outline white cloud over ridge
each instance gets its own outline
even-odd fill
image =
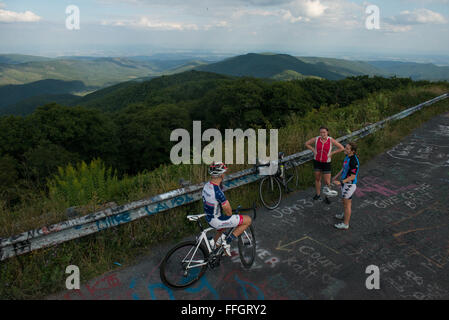
[[[422,25],[435,25],[444,24],[448,23],[447,19],[439,13],[432,11],[428,9],[423,8],[421,9],[416,9],[412,11],[407,10],[403,11],[398,15],[384,19],[382,23],[382,28],[384,32],[391,33],[408,32],[413,30],[413,26]]]
[[[104,26],[123,27],[129,27],[143,29],[147,29],[165,31],[191,31],[208,30],[214,28],[224,28],[228,26],[228,21],[215,21],[217,22],[201,25],[190,23],[179,22],[169,21],[162,21],[158,19],[154,19],[144,16],[138,19],[130,20],[103,20],[100,24]]]
[[[421,9],[417,9],[413,11],[403,11],[397,16],[393,17],[393,21],[394,21],[398,24],[408,25],[419,24],[444,24],[448,22],[445,17],[439,13],[432,11],[428,9],[423,8]]]
[[[0,22],[8,23],[21,22],[37,22],[43,19],[31,11],[19,12],[10,11],[2,9],[6,7],[6,5],[2,2],[0,2]]]

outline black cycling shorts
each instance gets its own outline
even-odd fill
[[[321,162],[314,159],[314,171],[320,171],[324,174],[331,174],[331,163],[329,162]]]

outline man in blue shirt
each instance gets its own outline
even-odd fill
[[[240,235],[251,223],[251,218],[246,215],[233,215],[231,206],[224,194],[221,187],[227,168],[225,164],[221,163],[212,163],[209,168],[209,173],[211,176],[211,180],[203,186],[202,197],[204,210],[206,214],[206,219],[210,226],[218,230],[214,240],[217,245],[221,245],[224,239],[221,238],[222,233],[224,228],[232,228],[236,227],[234,231],[225,240],[223,246],[228,256],[230,256],[230,243]]]
[[[334,226],[338,229],[342,229],[344,230],[349,228],[349,223],[351,215],[352,197],[356,189],[357,178],[359,171],[359,160],[356,155],[357,147],[356,143],[350,141],[345,147],[344,152],[346,156],[343,162],[343,167],[341,171],[333,178],[333,183],[341,186],[343,204],[344,206],[344,213],[336,214],[336,218],[344,221]],[[338,176],[341,178],[337,180]]]

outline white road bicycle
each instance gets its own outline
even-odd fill
[[[211,227],[203,228],[200,220],[207,214],[201,214],[197,215],[187,215],[189,221],[197,222],[201,232],[196,239],[179,243],[168,252],[161,264],[160,269],[160,276],[163,283],[169,287],[175,289],[182,289],[190,286],[199,281],[208,268],[213,269],[217,268],[220,264],[221,259],[225,254],[223,246],[212,246],[208,238],[207,233],[216,229]],[[256,251],[256,241],[253,223],[238,237],[238,246],[240,259],[244,268],[250,268],[254,262]],[[254,204],[253,208],[243,209],[239,207],[232,212],[237,214],[243,211],[253,211],[252,221],[256,219],[256,208]],[[235,228],[230,228],[225,232],[226,236],[233,232]]]

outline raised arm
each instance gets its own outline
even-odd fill
[[[312,146],[315,142],[316,138],[312,138],[310,139],[305,143],[305,147],[310,150],[315,154],[313,155],[317,155],[315,153],[315,148]]]
[[[337,147],[337,150],[336,150],[332,152],[331,152],[330,156],[331,156],[337,153],[344,151],[344,146],[337,141],[338,140],[332,139],[332,142],[333,146]]]

